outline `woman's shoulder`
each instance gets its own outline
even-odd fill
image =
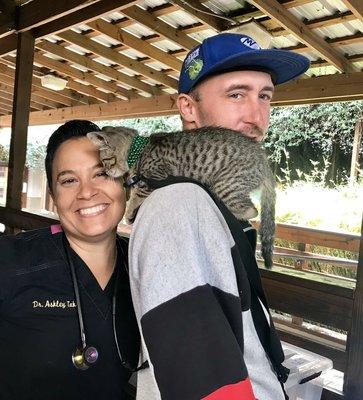
[[[51,235],[51,227],[42,228],[26,231],[16,234],[8,234],[10,235],[3,234],[0,238],[0,246],[16,244],[19,245],[34,241],[43,240]]]
[[[15,270],[18,268],[22,268],[36,263],[40,260],[49,259],[52,253],[52,245],[50,245],[50,240],[52,236],[51,228],[43,228],[24,232],[14,235],[4,235],[0,237],[0,252],[1,256],[0,269],[0,273],[3,273],[9,269]]]

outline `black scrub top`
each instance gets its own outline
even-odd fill
[[[69,266],[65,261],[63,232],[52,233],[51,229],[47,228],[14,236],[6,236],[0,239],[0,399],[29,400],[56,400],[91,399],[124,400],[130,398],[123,392],[130,375],[130,371],[122,367],[115,343],[112,316],[112,299],[114,291],[114,284],[118,284],[117,297],[117,333],[122,355],[129,362],[136,364],[139,350],[139,337],[131,300],[127,269],[124,261],[127,253],[127,244],[123,239],[117,238],[118,254],[116,267],[118,271],[118,283],[114,274],[103,291],[94,276],[77,254],[70,249],[70,253],[74,263],[80,292],[87,344],[97,348],[99,355],[97,363],[84,371],[77,370],[72,363],[72,352],[80,343],[80,333],[73,287]]]

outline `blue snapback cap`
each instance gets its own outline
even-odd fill
[[[307,71],[310,65],[309,59],[301,55],[291,51],[275,49],[263,49],[250,37],[245,35],[233,33],[223,33],[205,39],[202,43],[191,50],[186,57],[183,63],[179,79],[178,93],[189,93],[191,89],[208,76],[229,71],[244,70],[254,70],[268,72],[272,75],[274,84],[281,84],[297,77]]]

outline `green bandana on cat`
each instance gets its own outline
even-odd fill
[[[131,145],[128,155],[127,162],[129,168],[132,168],[135,164],[137,160],[138,160],[141,153],[150,140],[150,138],[145,136],[136,135],[133,139]]]

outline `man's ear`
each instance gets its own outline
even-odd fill
[[[180,93],[177,99],[177,105],[181,118],[182,118],[184,127],[188,129],[196,128],[198,126],[197,121],[197,107],[196,102],[189,94]]]

